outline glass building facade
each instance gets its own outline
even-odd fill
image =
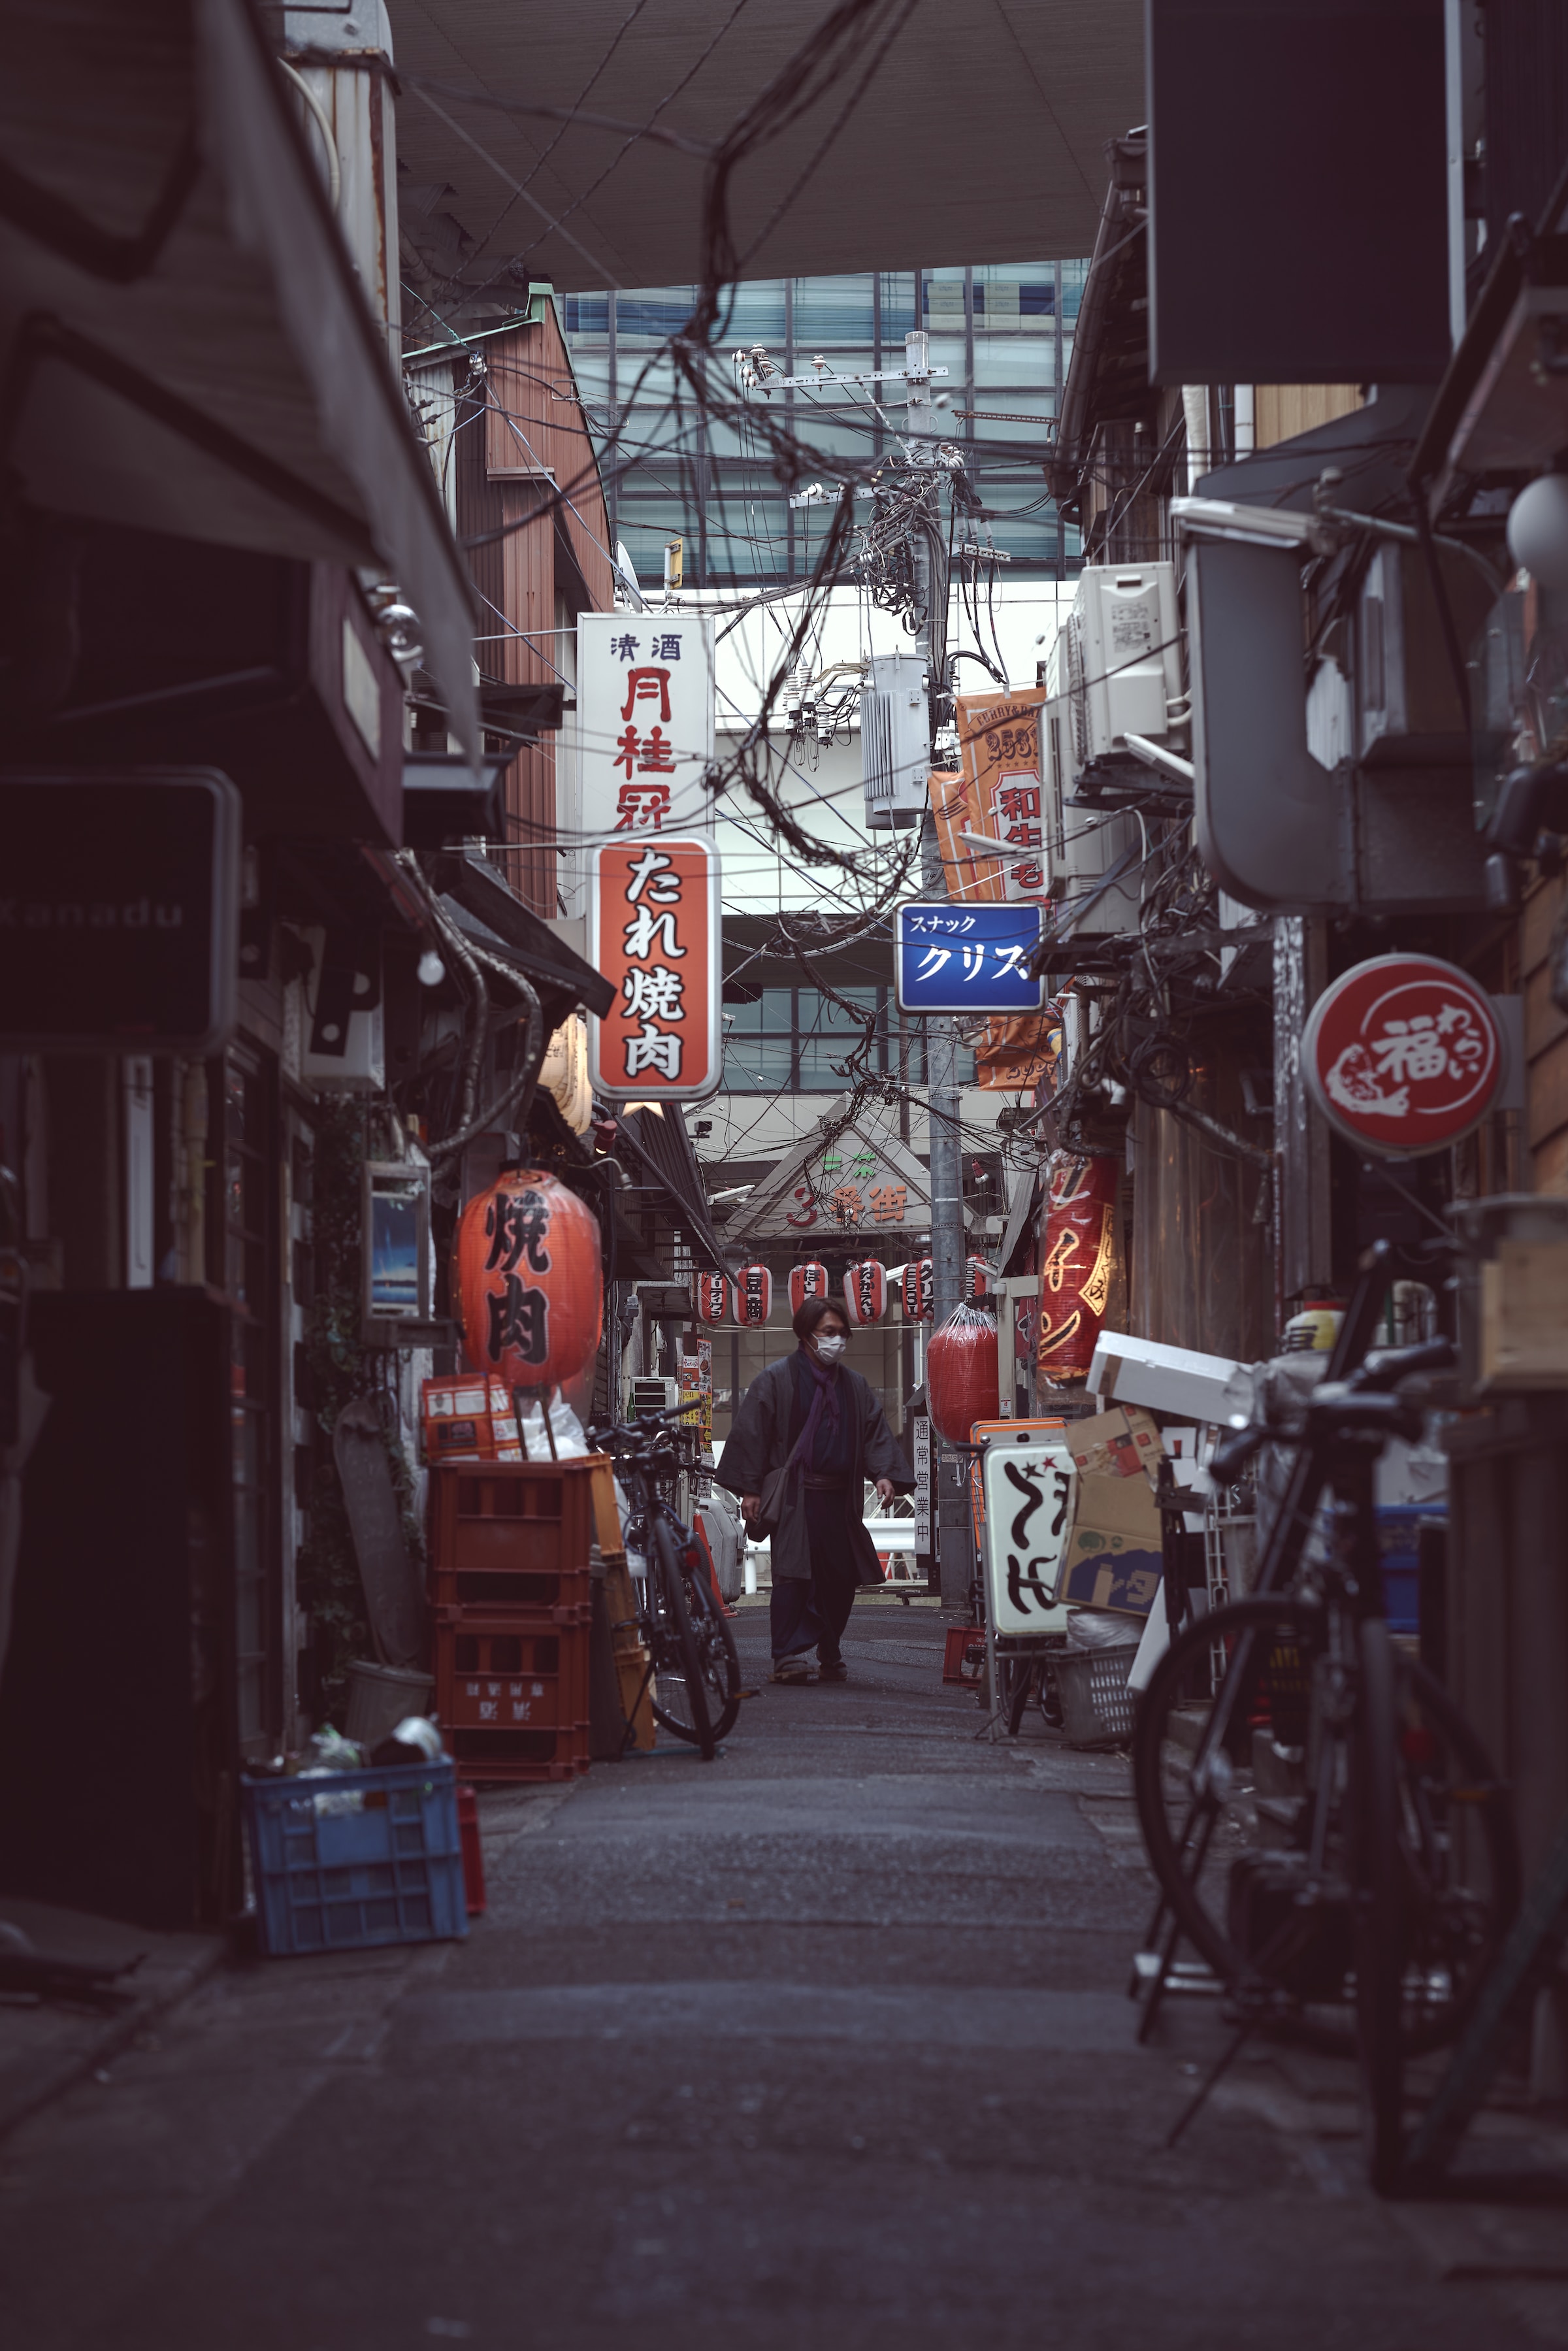
[[[1079,565],[1078,531],[1061,525],[1041,475],[1068,364],[1087,263],[1071,261],[758,281],[738,287],[718,347],[727,353],[760,345],[780,376],[845,374],[904,365],[904,334],[919,326],[929,331],[934,394],[946,397],[938,429],[961,448],[1009,577],[1068,577]],[[668,540],[684,540],[684,585],[693,589],[779,583],[809,575],[832,509],[829,504],[791,507],[766,440],[748,421],[712,423],[697,413],[660,349],[691,314],[693,287],[563,297],[562,319],[580,392],[599,443],[612,528],[643,585],[659,583]],[[885,424],[862,392],[800,389],[747,395],[750,410],[770,409],[821,455],[825,483],[834,456],[874,461],[896,444],[903,386],[878,387]],[[605,437],[617,414],[621,428],[613,443]]]

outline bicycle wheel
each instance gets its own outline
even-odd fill
[[[1322,1607],[1309,1600],[1268,1595],[1235,1604],[1186,1627],[1159,1664],[1140,1707],[1134,1747],[1135,1795],[1148,1859],[1188,1943],[1227,1983],[1263,1985],[1321,2047],[1354,2053],[1354,1827],[1343,1797],[1354,1778],[1354,1716],[1337,1705]],[[1511,1811],[1479,1740],[1450,1700],[1416,1663],[1391,1654],[1396,1782],[1396,1833],[1406,1908],[1406,1962],[1401,1988],[1399,2039],[1406,2056],[1444,2044],[1458,2032],[1505,1938],[1519,1901],[1519,1865]],[[1218,1699],[1208,1696],[1208,1657],[1218,1646],[1230,1659]],[[1359,1683],[1359,1649],[1347,1664]]]
[[[706,1579],[701,1575],[685,1580],[685,1596],[697,1647],[714,1741],[722,1741],[733,1729],[741,1705],[741,1667],[730,1625]]]
[[[653,1670],[651,1700],[655,1719],[674,1735],[700,1748],[705,1761],[713,1760],[717,1742],[709,1710],[709,1687],[687,1601],[687,1590],[670,1529],[659,1520],[651,1529],[653,1579],[650,1594],[653,1618],[651,1628]]]
[[[1398,1726],[1393,1654],[1386,1623],[1373,1618],[1359,1626],[1360,1673],[1354,1747],[1354,1771],[1348,1792],[1354,1824],[1354,1941],[1357,2041],[1368,2177],[1375,2192],[1387,2193],[1398,2171],[1403,2150],[1403,2086],[1402,2011],[1407,1946],[1405,1876],[1399,1836]]]

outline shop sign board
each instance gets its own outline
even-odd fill
[[[692,613],[582,613],[578,620],[577,740],[581,794],[581,832],[588,841],[713,832],[714,804],[704,779],[715,756],[715,622]]]
[[[609,1100],[695,1102],[716,1092],[722,1079],[720,871],[718,854],[708,840],[643,838],[600,846],[591,853],[588,957],[616,990],[612,1010],[589,1021],[591,1081],[595,1092]]]
[[[1307,1087],[1317,1108],[1334,1130],[1362,1152],[1379,1158],[1409,1158],[1441,1150],[1479,1126],[1498,1100],[1508,1067],[1505,1035],[1488,994],[1462,969],[1437,957],[1398,952],[1369,959],[1352,967],[1326,989],[1312,1010],[1302,1043]]]
[[[231,780],[214,769],[19,771],[0,779],[0,1050],[204,1057],[222,1050],[237,1018],[241,831],[240,796]]]
[[[943,902],[908,904],[897,909],[894,946],[896,999],[900,1009],[913,1015],[1040,1013],[1047,1000],[1047,980],[1031,975],[1029,967],[1043,937],[1044,912],[1039,905],[998,904],[958,904]]]
[[[912,1417],[910,1427],[913,1443],[913,1463],[915,1484],[914,1496],[915,1551],[917,1555],[929,1557],[932,1552],[932,1468],[931,1428],[928,1416],[922,1413]]]
[[[1045,859],[1042,783],[1040,768],[1039,729],[1044,686],[1009,695],[960,695],[956,701],[962,769],[932,778],[932,802],[948,893],[967,906],[982,901],[1041,902],[1051,894]],[[988,840],[997,842],[995,857],[979,845]]]
[[[749,1242],[775,1238],[807,1238],[817,1247],[831,1233],[863,1234],[880,1248],[930,1230],[929,1173],[879,1112],[862,1111],[848,1116],[849,1097],[840,1096],[823,1120],[833,1139],[824,1144],[820,1133],[801,1141],[769,1170],[724,1228],[727,1240]]]
[[[1057,1583],[1071,1532],[1077,1472],[1061,1433],[1025,1442],[992,1443],[983,1455],[984,1542],[990,1621],[998,1636],[1012,1637],[1064,1631],[1069,1622],[1067,1610],[1057,1604]]]

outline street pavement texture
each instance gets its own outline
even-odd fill
[[[665,1746],[563,1790],[495,1790],[482,1799],[490,1907],[465,1944],[226,1967],[0,2143],[0,2299],[6,2343],[22,2351],[403,2351],[445,2339],[505,2350],[1030,2351],[1472,2351],[1568,2339],[1564,2143],[1538,2117],[1503,2116],[1477,2143],[1491,2181],[1437,2206],[1380,2206],[1361,2185],[1350,2068],[1277,2044],[1248,2051],[1175,2151],[1165,2139],[1226,2033],[1213,2001],[1173,2001],[1145,2050],[1124,1987],[1151,1900],[1122,1758],[1069,1753],[1036,1719],[1017,1743],[988,1739],[974,1695],[941,1687],[942,1618],[877,1599],[856,1606],[845,1686],[768,1687],[766,1610],[747,1606],[736,1620],[750,1697],[725,1753],[711,1766]]]

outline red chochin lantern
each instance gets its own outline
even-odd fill
[[[886,1309],[886,1276],[884,1267],[877,1260],[862,1260],[851,1266],[843,1276],[843,1291],[849,1321],[852,1326],[860,1327],[878,1322]]]
[[[990,1292],[991,1277],[987,1260],[980,1257],[972,1255],[966,1259],[964,1295],[967,1300],[973,1301],[988,1296]]]
[[[975,1422],[997,1418],[1000,1405],[996,1320],[977,1307],[961,1303],[929,1340],[926,1350],[926,1383],[930,1419],[942,1437],[952,1443],[967,1443]]]
[[[934,1260],[927,1257],[904,1266],[899,1276],[902,1310],[905,1320],[913,1322],[932,1321],[934,1313]]]
[[[796,1264],[789,1273],[789,1287],[791,1314],[797,1313],[809,1299],[828,1295],[829,1275],[825,1265],[815,1260]]]
[[[743,1328],[759,1328],[765,1326],[769,1319],[772,1299],[772,1275],[764,1265],[749,1265],[742,1268],[733,1280],[735,1320]]]
[[[540,1170],[508,1171],[466,1204],[458,1227],[455,1252],[464,1349],[476,1370],[498,1376],[508,1388],[544,1389],[573,1379],[598,1350],[603,1327],[600,1223],[591,1209],[558,1179]]]
[[[715,1325],[722,1322],[726,1315],[727,1283],[724,1274],[709,1271],[700,1271],[695,1274],[693,1281],[693,1305],[696,1319],[706,1324]]]

